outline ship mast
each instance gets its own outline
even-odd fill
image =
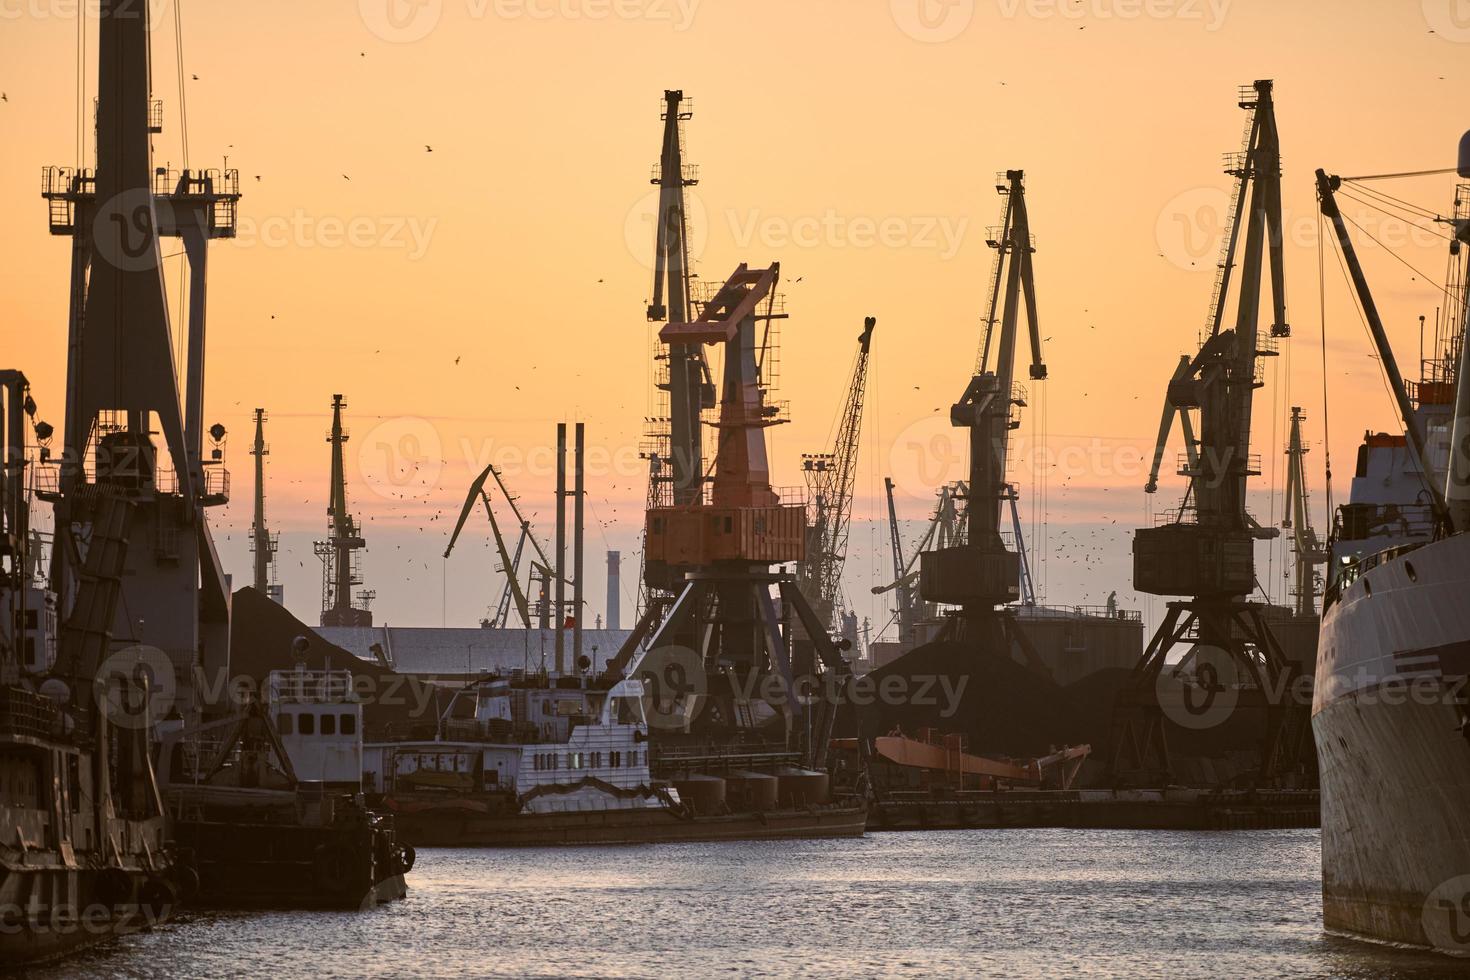
[[[329,535],[327,540],[315,542],[315,551],[323,564],[321,626],[372,626],[372,618],[369,605],[375,593],[365,590],[358,595],[360,606],[353,605],[353,587],[362,583],[357,568],[357,552],[367,547],[357,523],[348,510],[344,460],[344,447],[350,436],[342,424],[342,409],[347,406],[342,394],[334,394],[332,427],[326,439],[331,446],[331,466],[328,513],[329,517]]]

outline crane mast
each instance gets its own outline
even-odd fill
[[[1135,531],[1133,584],[1142,593],[1188,597],[1171,603],[1117,702],[1110,763],[1115,780],[1136,782],[1171,778],[1164,709],[1160,701],[1161,676],[1171,651],[1181,644],[1190,646],[1189,657],[1220,650],[1270,698],[1257,778],[1266,785],[1311,762],[1309,719],[1285,694],[1304,666],[1288,658],[1270,629],[1262,604],[1247,600],[1256,587],[1254,542],[1278,536],[1279,528],[1262,528],[1247,511],[1248,480],[1261,472],[1259,456],[1249,452],[1253,396],[1262,383],[1264,358],[1275,355],[1278,339],[1289,337],[1284,286],[1280,149],[1271,80],[1258,80],[1239,91],[1238,105],[1248,113],[1241,152],[1227,155],[1225,171],[1236,179],[1201,347],[1194,357],[1183,356],[1167,384],[1164,411],[1146,492],[1154,494],[1173,419],[1178,418],[1186,441],[1178,472],[1190,481],[1182,503],[1158,525]],[[1267,332],[1260,331],[1263,284],[1269,279],[1271,320]]]
[[[876,324],[876,318],[867,317],[858,340],[858,349],[833,449],[830,453],[803,455],[803,471],[807,482],[813,518],[808,529],[807,556],[799,568],[799,581],[802,591],[822,621],[835,626],[842,601],[842,575],[848,542],[872,334]]]
[[[684,163],[682,123],[692,117],[692,112],[682,107],[683,91],[669,89],[665,94],[663,145],[659,163],[651,180],[659,189],[654,265],[653,297],[647,309],[648,321],[684,323],[692,318],[691,280],[685,188],[698,184],[697,171]],[[703,482],[702,410],[714,407],[714,391],[703,349],[664,344],[660,356],[666,361],[667,377],[658,385],[669,397],[667,460],[658,460],[671,466],[672,501],[682,506],[699,501]]]
[[[993,621],[996,607],[1016,600],[1020,595],[1021,561],[1018,553],[1007,548],[1002,538],[1003,512],[1010,490],[1006,478],[1009,432],[1020,425],[1015,410],[1025,406],[1025,393],[1014,382],[1017,335],[1021,309],[1024,304],[1031,349],[1030,378],[1043,381],[1048,374],[1041,355],[1032,260],[1034,248],[1027,212],[1023,171],[1006,171],[996,188],[1005,200],[1002,225],[988,243],[997,251],[989,311],[978,371],[951,410],[951,424],[969,430],[969,476],[965,501],[965,535],[963,543],[922,553],[920,563],[920,592],[925,600],[962,606],[967,622]]]

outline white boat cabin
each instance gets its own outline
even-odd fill
[[[364,751],[364,778],[366,791],[390,795],[413,793],[514,793],[526,812],[590,811],[660,805],[651,788],[642,684],[625,680],[606,691],[578,687],[516,686],[498,679],[474,686],[472,717],[441,719],[440,738],[433,741],[370,743]]]

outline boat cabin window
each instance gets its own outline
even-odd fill
[[[320,734],[324,736],[336,734],[336,716],[332,714],[326,714],[320,717]]]
[[[619,768],[621,765],[621,753],[618,751],[610,751],[610,768]]]
[[[293,735],[295,730],[294,720],[295,716],[290,713],[283,713],[277,717],[277,726],[280,735]]]
[[[352,735],[356,733],[356,715],[349,713],[343,713],[340,717],[340,723],[339,730],[342,735]]]
[[[299,733],[302,735],[311,735],[315,734],[315,717],[307,713],[302,713],[299,717]]]

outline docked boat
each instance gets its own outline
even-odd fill
[[[1470,374],[1465,357],[1466,298],[1470,292],[1462,251],[1470,239],[1470,184],[1458,187],[1448,293],[1455,302],[1419,383],[1402,382],[1330,194],[1335,185],[1318,171],[1326,215],[1335,219],[1403,418],[1403,432],[1367,433],[1358,453],[1350,500],[1338,510],[1331,548],[1332,579],[1325,594],[1313,706],[1313,728],[1321,765],[1323,908],[1327,929],[1371,939],[1470,955],[1470,729],[1470,604]],[[1470,177],[1469,135],[1462,149],[1461,176]]]
[[[391,817],[371,812],[361,792],[362,704],[353,696],[351,671],[311,671],[300,669],[270,673],[264,698],[253,700],[234,716],[162,735],[158,768],[177,846],[198,871],[199,886],[196,904],[209,907],[244,907],[362,909],[406,896],[405,874],[412,868],[415,852],[398,841]]]
[[[865,832],[867,805],[857,797],[833,798],[827,774],[802,768],[799,755],[774,745],[709,745],[661,750],[648,733],[642,682],[631,678],[603,686],[580,676],[556,678],[535,675],[480,680],[462,690],[439,723],[438,737],[430,740],[372,740],[364,753],[365,780],[374,807],[394,815],[402,839],[414,846],[525,846],[851,836]]]

